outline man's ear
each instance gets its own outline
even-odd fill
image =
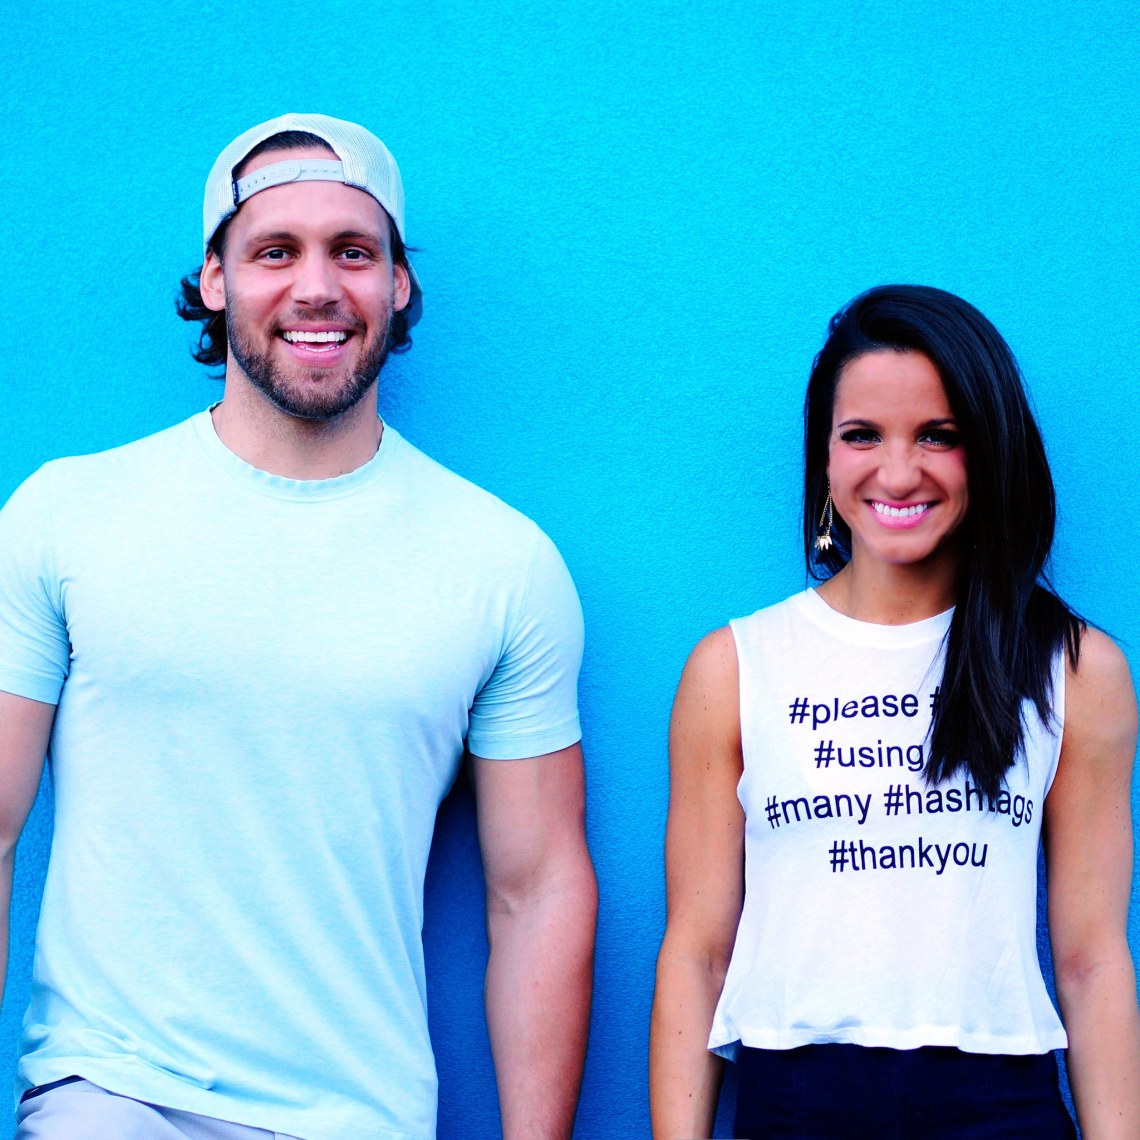
[[[225,286],[222,263],[215,253],[211,250],[207,254],[200,273],[199,289],[204,305],[211,310],[224,311],[226,306]]]
[[[393,274],[394,292],[393,307],[394,311],[401,311],[408,305],[411,294],[411,286],[408,270],[401,264],[393,264]]]

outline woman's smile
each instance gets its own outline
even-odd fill
[[[920,353],[892,351],[867,352],[845,365],[836,388],[828,471],[834,508],[852,531],[852,561],[915,564],[957,556],[951,540],[967,515],[968,500],[966,453],[939,374],[929,359]]]

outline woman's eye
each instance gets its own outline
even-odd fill
[[[920,441],[937,447],[950,448],[956,446],[959,442],[959,436],[957,432],[951,429],[930,429],[920,437]]]
[[[840,433],[840,439],[847,444],[868,446],[878,441],[877,433],[867,428],[847,428]]]

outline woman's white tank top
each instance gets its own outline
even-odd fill
[[[932,708],[937,699],[949,613],[904,626],[878,626],[842,616],[811,590],[731,623],[738,653],[744,770],[737,792],[746,814],[744,906],[725,983],[715,1015],[708,1047],[731,1057],[737,1044],[774,1050],[832,1041],[904,1049],[928,1045],[954,1046],[973,1053],[1038,1054],[1066,1045],[1065,1033],[1044,986],[1036,950],[1036,867],[1044,799],[1057,768],[1064,701],[1064,655],[1054,665],[1054,723],[1044,726],[1031,704],[1024,709],[1025,753],[1007,774],[1004,792],[991,802],[962,773],[933,788],[923,778]]]

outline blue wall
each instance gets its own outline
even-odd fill
[[[559,544],[580,586],[589,632],[581,695],[589,760],[589,829],[602,889],[594,1032],[577,1135],[590,1140],[646,1136],[645,1053],[654,960],[663,922],[662,841],[667,789],[665,723],[686,652],[705,631],[803,586],[797,546],[798,411],[810,361],[832,311],[860,289],[889,279],[935,284],[963,294],[992,318],[1019,354],[1035,398],[1057,476],[1061,516],[1056,578],[1073,603],[1120,637],[1140,667],[1140,616],[1131,591],[1140,399],[1133,374],[1140,295],[1135,269],[1139,33],[1134,3],[1113,3],[772,3],[426,0],[291,9],[259,0],[239,4],[42,2],[7,20],[4,113],[12,129],[0,169],[1,298],[9,329],[0,369],[5,406],[0,497],[47,457],[115,446],[199,410],[218,390],[187,357],[188,331],[171,313],[176,279],[198,263],[201,183],[219,148],[242,129],[284,110],[318,110],[366,122],[390,144],[405,172],[410,233],[427,305],[414,350],[384,372],[384,412],[413,442],[535,517]],[[441,1137],[482,1139],[498,1131],[481,1006],[481,886],[467,792],[447,803],[431,870],[427,924],[432,1012],[441,1070]],[[50,825],[41,803],[20,848],[11,982],[0,1027],[0,1058],[7,1069],[25,998],[37,896]]]

